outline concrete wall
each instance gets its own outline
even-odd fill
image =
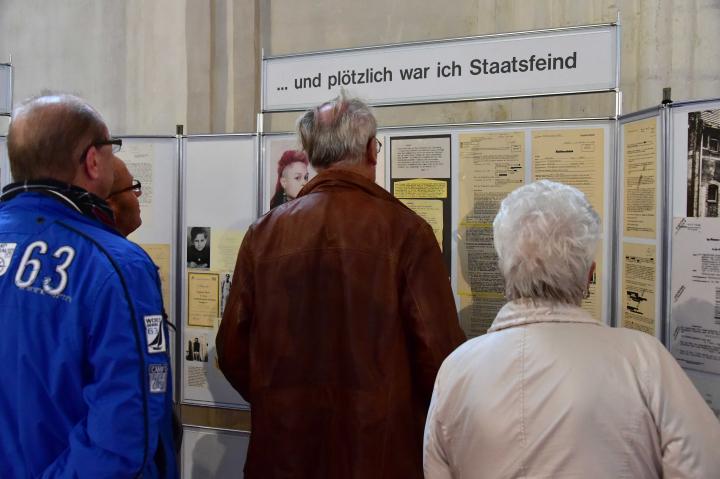
[[[674,99],[720,97],[720,0],[458,0],[440,2],[427,0],[193,0],[0,0],[0,62],[13,55],[16,101],[45,89],[73,91],[89,99],[106,117],[114,133],[173,134],[177,123],[185,124],[189,133],[253,131],[258,107],[260,48],[267,55],[585,24],[615,21],[619,9],[623,24],[621,80],[625,113],[658,104],[663,86],[672,86]],[[383,109],[377,113],[382,124],[430,123],[581,116],[612,113],[612,101],[606,94],[577,97]],[[266,126],[276,130],[291,129],[296,115],[271,115]]]

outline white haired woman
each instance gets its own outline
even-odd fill
[[[600,220],[581,192],[569,186],[544,180],[517,189],[504,200],[493,225],[500,269],[505,279],[508,303],[501,309],[487,334],[462,344],[443,364],[437,377],[425,431],[424,462],[425,478],[634,478],[720,478],[720,424],[676,362],[654,337],[636,331],[606,327],[579,307],[595,267],[593,260],[600,235]]]

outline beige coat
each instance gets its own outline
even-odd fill
[[[636,331],[606,327],[578,307],[516,301],[508,304],[499,312],[488,334],[465,343],[444,362],[437,378],[425,430],[424,447],[424,469],[426,479],[459,478],[690,478],[707,479],[720,478],[720,425],[686,375],[662,345],[653,337]]]

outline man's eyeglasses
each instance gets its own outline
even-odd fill
[[[110,193],[107,197],[108,199],[113,196],[129,191],[133,191],[138,196],[142,191],[142,186],[140,181],[133,178],[132,185],[114,192]]]
[[[122,138],[109,138],[111,139],[97,141],[92,143],[86,147],[81,156],[80,162],[84,161],[87,154],[91,147],[98,147],[106,145],[111,145],[113,154],[117,153],[121,150],[122,144]]]
[[[381,153],[380,152],[382,148],[382,143],[376,138],[375,137],[377,153]]]

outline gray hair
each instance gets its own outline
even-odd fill
[[[304,149],[312,166],[317,169],[326,168],[337,162],[344,161],[356,164],[361,163],[364,158],[368,141],[376,135],[377,123],[372,111],[365,103],[356,98],[349,98],[343,90],[338,97],[308,111],[298,119],[297,126],[299,135]]]
[[[46,94],[28,99],[14,110],[12,121],[9,128],[7,141],[8,153],[12,175],[15,181],[35,180],[49,178],[71,183],[79,166],[83,149],[93,142],[105,139],[106,126],[100,114],[81,98],[68,94]]]
[[[499,259],[499,268],[505,279],[506,298],[510,300],[522,298],[545,299],[572,304],[581,304],[587,283],[587,277],[593,261],[601,230],[599,217],[581,192],[574,187],[546,180],[542,180],[516,189],[503,200],[493,223],[494,243]]]

